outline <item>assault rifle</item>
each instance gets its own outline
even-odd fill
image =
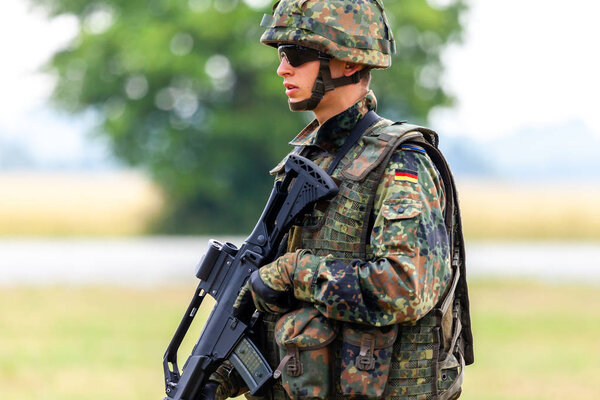
[[[166,400],[199,400],[212,395],[204,393],[210,375],[225,360],[229,360],[244,380],[253,396],[270,380],[273,372],[258,348],[251,339],[250,332],[258,317],[257,313],[250,315],[240,315],[233,307],[238,294],[253,271],[274,260],[283,237],[294,221],[318,200],[332,198],[338,191],[337,186],[329,175],[310,160],[291,153],[285,163],[285,178],[276,182],[263,212],[253,231],[240,248],[230,243],[221,243],[215,240],[209,240],[209,249],[196,268],[196,277],[201,281],[165,353],[163,363],[166,385]],[[177,352],[203,300],[207,294],[215,299],[216,303],[181,373],[177,365]]]

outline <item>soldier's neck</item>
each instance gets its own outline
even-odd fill
[[[313,111],[315,117],[319,123],[321,125],[331,118],[349,108],[368,93],[368,88],[360,84],[355,85],[348,85],[339,87],[326,93],[321,101]]]

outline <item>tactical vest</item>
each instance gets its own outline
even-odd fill
[[[473,362],[472,339],[464,262],[464,249],[456,191],[451,173],[443,157],[437,148],[437,134],[426,128],[400,123],[390,125],[390,121],[382,121],[365,133],[360,146],[356,146],[344,158],[332,176],[339,181],[339,194],[325,206],[318,207],[303,219],[302,226],[294,227],[290,232],[288,252],[300,248],[312,249],[313,254],[323,256],[331,254],[336,258],[348,262],[355,259],[369,260],[369,248],[368,241],[372,227],[371,217],[376,191],[389,160],[401,144],[409,142],[421,146],[426,151],[441,175],[446,193],[445,218],[451,245],[452,282],[438,303],[426,316],[415,322],[399,324],[393,347],[389,373],[382,398],[397,400],[426,400],[433,399],[446,400],[459,398],[465,365]],[[330,345],[333,356],[332,376],[340,377],[342,343],[339,338]],[[345,395],[337,377],[330,398],[341,399],[354,398]],[[288,398],[279,384],[274,386],[271,397],[282,400]],[[273,343],[274,319],[266,322],[268,333],[267,343]],[[274,347],[268,353],[274,366],[278,364],[278,353]],[[359,331],[365,327],[357,325],[350,328]],[[369,350],[361,347],[361,355],[364,351],[368,359]]]

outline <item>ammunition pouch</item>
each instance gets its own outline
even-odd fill
[[[330,350],[328,346],[336,337],[333,321],[329,320],[313,307],[309,306],[293,311],[282,316],[278,321],[275,328],[275,338],[280,351],[281,360],[274,373],[275,378],[281,377],[282,385],[289,397],[294,400],[317,399],[330,398]]]
[[[342,338],[340,382],[340,389],[344,396],[348,398],[375,399],[381,398],[386,387],[392,356],[392,347],[396,339],[399,327],[395,325],[381,328],[354,324],[345,324],[343,329]]]

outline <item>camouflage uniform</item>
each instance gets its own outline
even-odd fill
[[[451,277],[448,241],[443,215],[444,191],[439,174],[423,150],[415,146],[404,146],[393,154],[377,188],[372,214],[374,218],[365,262],[348,265],[337,260],[353,261],[342,254],[317,255],[320,251],[302,253],[295,261],[297,265],[294,286],[296,297],[308,300],[328,318],[357,323],[382,326],[420,319],[434,306]],[[370,91],[366,96],[351,107],[328,121],[318,130],[316,121],[307,126],[290,144],[307,148],[309,158],[322,168],[326,169],[356,123],[370,110],[376,107],[375,95]],[[325,213],[317,211],[305,218],[304,225],[314,225]],[[332,173],[333,178],[342,180],[343,164]],[[372,135],[377,136],[377,128],[388,125],[390,121],[382,121],[373,127]],[[349,153],[350,158],[361,151],[364,145],[358,144]],[[418,179],[406,178],[401,172],[408,172]],[[295,251],[299,243],[290,243],[290,250]]]
[[[460,231],[460,217],[455,214],[455,194],[449,172],[444,170],[444,181],[430,156],[431,146],[404,139],[423,140],[421,132],[435,134],[423,127],[408,128],[383,119],[371,126],[345,156],[331,175],[339,182],[339,194],[326,204],[320,204],[288,233],[287,252],[272,263],[261,268],[255,281],[251,279],[245,290],[250,292],[257,308],[265,312],[266,354],[279,380],[265,396],[270,399],[342,399],[346,398],[416,400],[447,400],[459,397],[465,360],[472,362],[472,349],[465,358],[461,327],[468,322],[468,302],[454,295],[459,276],[464,267],[450,237],[456,220]],[[265,16],[261,25],[268,28],[260,40],[267,45],[297,44],[315,49],[341,60],[361,64],[368,68],[385,68],[390,66],[395,45],[380,0],[281,0],[274,6],[274,16]],[[291,143],[296,151],[326,170],[353,128],[376,104],[375,95],[371,91],[352,106],[320,125],[315,119]],[[321,65],[311,98],[295,109],[313,109],[325,92],[350,82],[332,79],[327,58],[319,57]],[[271,301],[288,292],[297,303]],[[270,173],[279,175],[283,162]],[[278,296],[263,296],[265,290]],[[444,212],[448,204],[452,205],[450,212]]]
[[[377,137],[392,122],[384,120],[376,124],[348,154],[332,175],[342,183],[340,193],[324,211],[315,210],[305,217],[302,224],[292,229],[287,253],[275,262],[293,265],[293,276],[284,279],[293,283],[294,296],[303,301],[303,307],[284,315],[268,314],[266,318],[267,331],[274,334],[278,350],[273,346],[270,352],[273,365],[279,364],[285,393],[277,384],[271,396],[275,398],[352,398],[356,397],[377,398],[427,399],[426,390],[421,393],[402,393],[411,379],[416,387],[418,378],[433,393],[434,375],[430,368],[435,357],[430,342],[420,348],[418,343],[401,343],[399,331],[408,333],[438,302],[451,280],[452,273],[448,237],[444,220],[445,192],[439,173],[423,149],[415,145],[401,145],[391,155],[375,188],[372,211],[368,215],[353,203],[349,197],[366,194],[351,193],[345,184],[347,171],[359,172],[370,165],[369,160],[360,160],[371,138]],[[325,170],[354,126],[366,113],[376,107],[375,96],[371,92],[351,107],[328,121],[319,130],[316,121],[309,125],[290,143]],[[361,258],[359,248],[335,244],[357,242],[359,234],[353,219],[366,219],[372,223],[368,243]],[[366,338],[375,342],[371,351],[372,368],[359,368],[356,361]],[[318,348],[320,356],[301,354],[315,347],[314,341],[330,344],[330,355]],[[399,372],[411,370],[410,364],[415,362],[421,366],[421,376],[404,377]],[[265,284],[275,288],[281,288],[280,276],[270,274],[264,277]],[[304,370],[298,377],[289,376],[289,358]],[[277,311],[262,303],[260,297],[255,297],[258,308],[271,312]],[[319,240],[315,231],[323,232],[329,226],[328,240]],[[424,338],[429,329],[420,325],[412,337],[422,334]],[[294,323],[311,327],[312,332],[296,328],[291,329]],[[335,214],[347,216],[347,221],[336,220]],[[458,365],[453,358],[452,368],[458,374]],[[294,349],[289,346],[292,342],[301,343]],[[412,349],[419,359],[407,354]],[[390,386],[391,378],[401,382]],[[319,334],[313,333],[318,326],[321,330]],[[277,356],[284,361],[278,363]]]

